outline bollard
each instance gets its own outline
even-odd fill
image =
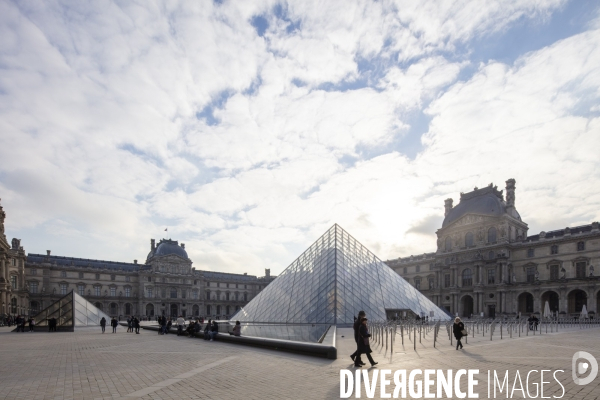
[[[414,329],[413,332],[413,339],[414,349],[416,352],[416,329]]]

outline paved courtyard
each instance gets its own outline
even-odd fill
[[[102,334],[96,329],[67,333],[10,333],[7,328],[0,328],[0,399],[7,399],[223,399],[334,399],[340,396],[340,369],[352,368],[348,355],[352,352],[353,342],[351,329],[338,330],[338,360],[328,360],[231,344],[179,337],[175,335],[159,336],[156,332],[144,331],[138,335],[125,332],[120,326],[118,332]],[[397,339],[393,355],[377,346],[373,355],[380,370],[419,369],[480,369],[478,397],[487,398],[487,370],[495,370],[503,375],[508,370],[512,387],[514,374],[519,370],[524,383],[528,371],[541,369],[564,370],[559,376],[566,393],[563,399],[600,399],[600,376],[587,386],[576,386],[571,378],[571,358],[576,351],[584,350],[600,358],[600,328],[566,330],[551,334],[499,340],[499,335],[491,342],[488,336],[471,338],[463,351],[455,351],[442,332],[437,348],[433,348],[430,336],[414,349],[412,343],[405,339],[405,349]],[[559,396],[563,393],[550,374],[544,396]],[[512,398],[523,398],[517,391]],[[379,399],[379,387],[374,396]],[[503,393],[496,398],[508,398]],[[375,369],[367,369],[372,376]],[[366,398],[363,385],[362,398]]]

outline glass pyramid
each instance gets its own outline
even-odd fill
[[[50,319],[56,319],[56,325],[59,330],[69,330],[71,331],[80,327],[95,326],[100,326],[100,321],[103,316],[109,326],[111,318],[81,296],[73,291],[72,292],[53,303],[35,316],[36,326],[42,326],[47,327]]]
[[[385,321],[387,317],[386,311],[408,311],[437,320],[450,320],[449,315],[443,311],[385,264],[339,226],[335,224],[302,254],[280,275],[231,319],[243,322],[268,323],[307,323],[352,324],[359,310],[364,310],[371,321]]]

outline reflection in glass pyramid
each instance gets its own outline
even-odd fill
[[[383,321],[387,319],[385,311],[408,311],[437,320],[449,320],[450,316],[442,310],[397,274],[339,226],[335,224],[291,264],[288,268],[236,314],[231,318],[242,322],[273,323],[313,323],[352,324],[355,316],[360,310],[364,310],[371,321]]]

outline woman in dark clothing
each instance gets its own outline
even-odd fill
[[[457,342],[456,347],[456,351],[457,349],[458,351],[459,345],[462,350],[463,346],[461,342],[461,339],[463,336],[464,325],[459,317],[456,317],[454,322],[453,329],[453,333],[455,337]]]
[[[358,353],[361,354],[365,354],[371,365],[374,366],[378,364],[378,363],[374,361],[371,355],[372,350],[370,348],[369,339],[371,336],[368,329],[367,322],[367,318],[361,318],[361,324],[359,330]]]

